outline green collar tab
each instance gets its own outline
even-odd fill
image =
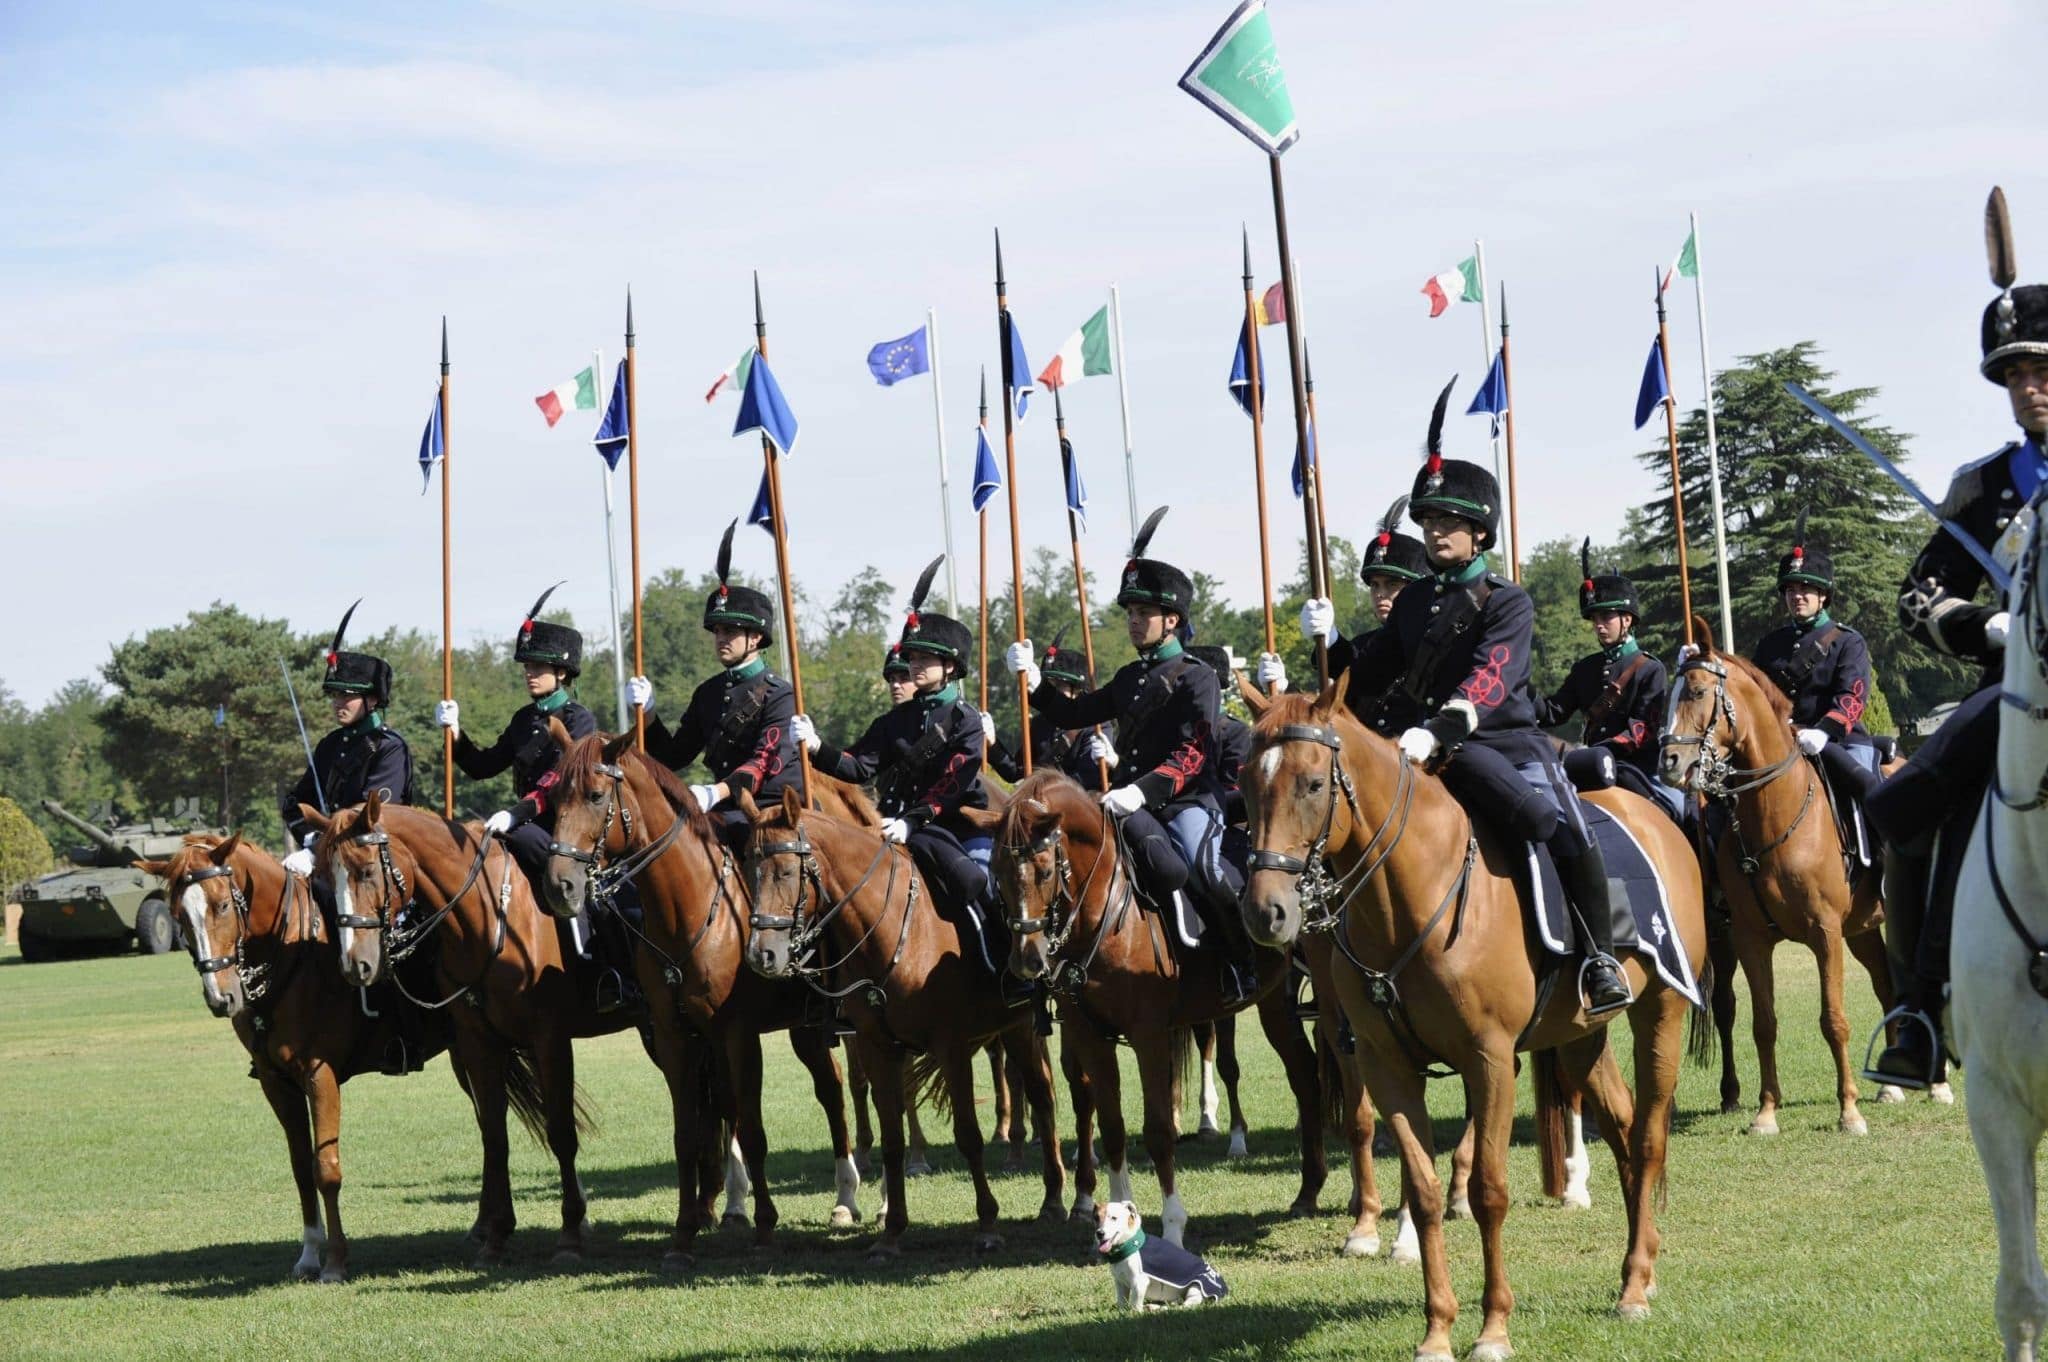
[[[757,653],[752,659],[735,667],[727,668],[727,679],[734,681],[748,680],[764,672],[767,666],[766,660]]]
[[[1439,581],[1448,586],[1468,586],[1478,581],[1487,573],[1488,565],[1485,556],[1481,555],[1462,567],[1441,571],[1436,574]]]
[[[1641,650],[1635,636],[1631,633],[1613,647],[1602,650],[1609,661],[1622,661],[1637,655]]]
[[[1825,606],[1809,621],[1794,621],[1799,632],[1805,633],[1823,630],[1833,623]]]
[[[379,730],[384,727],[384,717],[382,709],[372,709],[361,719],[352,724],[346,726],[346,731],[359,732]]]
[[[569,702],[570,694],[566,687],[558,686],[556,690],[534,702],[535,709],[541,714],[552,714],[558,711]]]
[[[956,701],[960,698],[960,684],[952,680],[934,691],[918,693],[918,698],[928,709]]]
[[[1146,664],[1155,664],[1180,656],[1184,650],[1181,642],[1178,637],[1169,637],[1167,640],[1149,651],[1141,652],[1140,656]]]
[[[1148,1238],[1140,1227],[1132,1235],[1129,1239],[1109,1250],[1104,1256],[1106,1262],[1120,1262],[1139,1253]]]

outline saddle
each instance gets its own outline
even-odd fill
[[[1845,874],[1853,880],[1860,871],[1868,871],[1876,864],[1878,848],[1859,804],[1849,791],[1838,786],[1838,777],[1818,758],[1806,758],[1821,778],[1842,851]],[[1844,743],[1844,748],[1875,774],[1885,761],[1884,750],[1874,739],[1870,743]]]

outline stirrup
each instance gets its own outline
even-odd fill
[[[1637,999],[1620,962],[1611,954],[1596,950],[1586,955],[1581,964],[1577,980],[1577,988],[1581,1004],[1589,1018],[1603,1016],[1630,1006]],[[1586,978],[1588,972],[1601,962],[1610,967],[1627,997],[1595,1008],[1587,991]]]
[[[1881,1019],[1867,1043],[1862,1076],[1866,1081],[1914,1090],[1925,1090],[1932,1086],[1943,1055],[1941,1034],[1927,1011],[1902,1004],[1896,1006]],[[1928,1071],[1917,1076],[1888,1073],[1876,1067],[1895,1046],[1887,1045],[1882,1053],[1877,1047],[1885,1032],[1885,1026],[1895,1019],[1900,1023],[1898,1046],[1904,1046],[1907,1025],[1916,1025],[1927,1033],[1932,1042]]]
[[[599,1015],[614,1012],[629,1006],[630,1002],[625,977],[617,969],[605,968],[597,977],[593,992],[594,1009]]]

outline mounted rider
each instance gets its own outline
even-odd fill
[[[690,786],[691,795],[710,818],[720,837],[735,848],[743,846],[750,832],[750,821],[733,800],[744,789],[763,807],[779,801],[784,787],[798,782],[800,766],[790,723],[796,709],[792,685],[769,668],[763,652],[773,644],[774,606],[765,592],[729,582],[735,519],[723,533],[714,567],[719,585],[706,599],[701,626],[711,634],[723,670],[698,685],[672,730],[654,713],[655,689],[648,677],[634,676],[628,682],[628,699],[645,713],[647,754],[679,773],[701,757],[712,782]]]
[[[1088,729],[1068,730],[1048,720],[1033,727],[1032,768],[1055,767],[1086,789],[1098,789],[1102,778],[1098,759],[1113,768],[1118,758],[1111,737]],[[1094,675],[1082,651],[1060,646],[1066,632],[1062,627],[1039,664],[1044,681],[1069,698],[1094,689]],[[1015,783],[1025,776],[1023,765],[1017,754],[990,735],[987,763],[1004,779]]]
[[[1328,646],[1330,674],[1352,673],[1347,700],[1364,723],[1397,740],[1401,756],[1415,765],[1433,767],[1466,810],[1524,841],[1546,843],[1578,916],[1587,947],[1579,981],[1589,1016],[1627,1007],[1634,995],[1612,952],[1612,909],[1604,855],[1581,815],[1577,797],[1548,738],[1538,726],[1530,678],[1534,608],[1526,591],[1489,570],[1484,554],[1497,539],[1501,500],[1494,476],[1476,464],[1442,457],[1442,425],[1454,378],[1436,400],[1425,446],[1428,458],[1415,479],[1406,511],[1421,527],[1433,574],[1402,589],[1383,627],[1357,640],[1338,635],[1333,601],[1312,598],[1300,612],[1303,635]]]
[[[1033,706],[1059,727],[1077,729],[1115,721],[1114,765],[1125,782],[1100,796],[1103,806],[1121,820],[1120,839],[1132,858],[1138,885],[1152,904],[1164,911],[1184,887],[1204,925],[1222,941],[1222,995],[1228,1006],[1244,1002],[1257,990],[1252,948],[1236,906],[1243,887],[1243,868],[1223,854],[1223,788],[1217,774],[1220,699],[1217,672],[1191,656],[1193,582],[1179,567],[1144,556],[1166,508],[1149,515],[1134,540],[1116,601],[1127,613],[1127,631],[1139,657],[1118,670],[1107,685],[1070,696],[1043,676],[1029,639],[1009,646],[1005,664],[1025,676]]]
[[[1909,1087],[1927,1087],[1940,1055],[1939,1016],[1947,984],[1954,865],[1990,783],[1996,759],[2004,649],[2010,621],[2005,601],[1975,602],[1988,574],[1946,529],[1937,529],[1915,561],[1899,591],[1899,621],[1911,636],[1939,653],[1981,665],[1979,685],[1871,799],[1866,812],[1888,840],[1885,884],[1887,945],[1906,1023],[1866,1075],[1874,1080]],[[2048,472],[2048,285],[2018,286],[2002,192],[1994,189],[1986,220],[1993,281],[2001,291],[1986,308],[1981,321],[1981,374],[2006,390],[2022,437],[1958,469],[1938,511],[2013,571],[2031,523],[2030,507]],[[1943,831],[1940,874],[1936,866],[1936,833]]]
[[[1433,570],[1422,541],[1399,530],[1409,503],[1408,495],[1398,497],[1377,525],[1375,537],[1367,544],[1360,566],[1360,577],[1369,594],[1378,626],[1383,625],[1391,614],[1394,602],[1409,583],[1431,575]]]
[[[824,740],[808,715],[796,714],[790,722],[795,740],[806,749],[819,770],[844,781],[875,786],[884,842],[906,847],[930,886],[940,913],[980,946],[982,966],[995,976],[1006,979],[1007,942],[999,939],[1001,916],[995,908],[990,862],[994,839],[959,816],[962,809],[986,809],[990,803],[981,773],[985,738],[981,713],[964,695],[961,681],[974,646],[974,634],[963,623],[922,606],[944,556],[928,564],[915,585],[896,650],[916,690],[873,720],[858,740],[843,748]]]
[[[299,811],[302,804],[332,812],[363,803],[372,791],[382,791],[385,799],[406,805],[413,802],[413,770],[410,749],[397,730],[386,725],[384,715],[392,694],[393,668],[380,656],[344,650],[346,631],[360,599],[345,611],[327,652],[322,691],[329,695],[336,727],[314,747],[310,767],[280,800],[280,814],[296,848],[284,860],[285,868],[304,880],[311,876],[317,830]],[[331,894],[323,883],[312,885],[325,910],[332,912]]]
[[[1537,698],[1537,723],[1551,729],[1579,713],[1585,717],[1580,740],[1587,750],[1602,749],[1611,757],[1616,784],[1664,804],[1655,768],[1668,697],[1667,673],[1662,663],[1640,647],[1634,632],[1641,612],[1637,588],[1620,572],[1594,573],[1588,537],[1581,546],[1582,582],[1579,595],[1581,617],[1591,624],[1600,649],[1576,662],[1560,687],[1550,696]],[[1579,754],[1565,758],[1568,769]]]

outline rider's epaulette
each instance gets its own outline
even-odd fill
[[[1940,517],[1952,519],[1960,515],[1983,494],[1987,472],[2011,455],[2018,442],[2009,442],[1986,456],[1966,464],[1959,468],[1953,477],[1947,494],[1938,507]]]

